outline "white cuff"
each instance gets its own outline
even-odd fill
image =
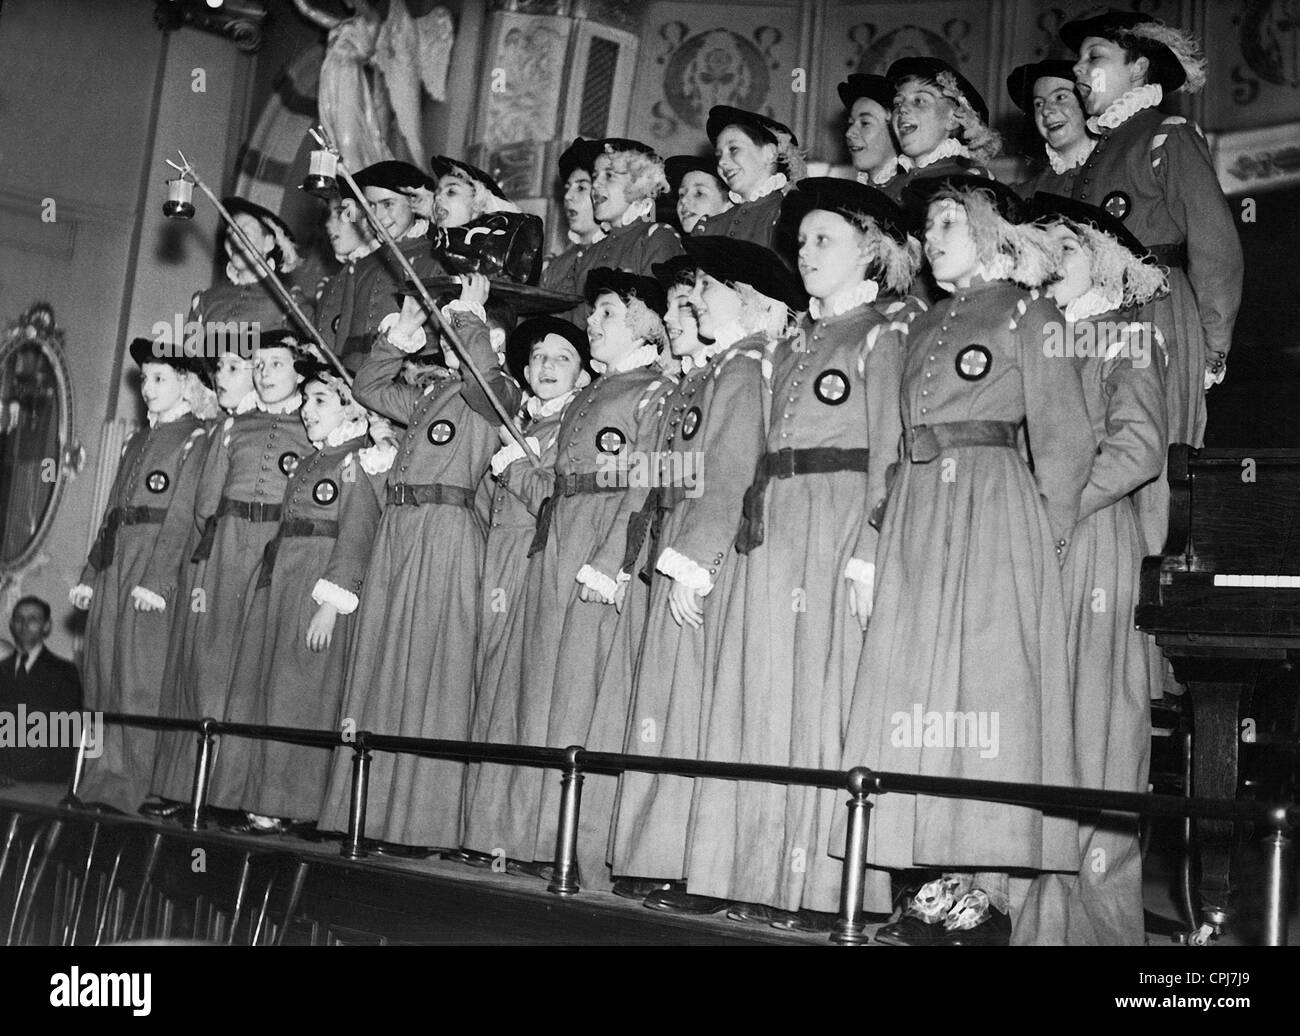
[[[874,586],[875,564],[868,562],[852,556],[847,563],[844,570],[844,577],[864,582],[869,586]]]
[[[1226,364],[1215,374],[1206,368],[1204,386],[1207,392],[1213,387],[1221,383],[1224,379],[1226,375]]]
[[[491,471],[494,476],[499,478],[503,471],[516,461],[524,458],[527,454],[515,441],[498,449],[491,459]],[[532,437],[527,437],[525,441],[537,454],[541,453],[539,439]]]
[[[441,309],[441,314],[450,324],[452,312],[467,312],[478,318],[483,324],[487,325],[487,319],[485,308],[477,303],[471,303],[459,298],[451,301]]]
[[[371,475],[383,474],[391,468],[397,453],[397,446],[385,440],[385,442],[359,450],[357,456],[364,471]]]
[[[713,580],[707,570],[689,558],[669,548],[664,548],[656,564],[655,569],[693,590],[701,596],[707,596],[713,587]]]
[[[599,594],[609,603],[613,603],[617,593],[618,583],[589,565],[584,564],[577,574],[576,580]]]
[[[86,584],[78,584],[69,590],[69,602],[75,606],[77,597],[83,593],[93,598],[93,587]]]
[[[154,610],[163,611],[166,607],[166,600],[160,595],[142,586],[137,586],[132,589],[131,594],[133,598],[147,604],[152,605]]]
[[[401,315],[394,313],[388,315],[381,319],[378,330],[388,341],[395,348],[402,352],[410,354],[417,352],[425,346],[427,339],[423,326],[417,328],[409,335],[397,331],[395,326]]]
[[[312,599],[318,604],[332,604],[341,615],[348,615],[355,611],[359,604],[358,596],[337,585],[325,579],[318,579],[312,591]]]

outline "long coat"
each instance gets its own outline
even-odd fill
[[[700,758],[703,715],[712,694],[713,664],[718,652],[726,590],[720,590],[738,560],[733,543],[741,520],[742,499],[764,447],[765,401],[761,369],[766,336],[753,335],[736,342],[684,376],[667,400],[659,437],[657,490],[661,498],[671,494],[670,507],[645,515],[660,529],[652,537],[647,567],[653,571],[647,621],[635,669],[623,751],[630,754]],[[613,874],[681,880],[686,876],[686,839],[694,781],[688,778],[626,772],[620,782],[611,860]],[[709,588],[703,599],[704,623],[700,629],[679,626],[670,614],[667,596],[676,579],[698,579]]]
[[[1073,182],[1072,197],[1111,210],[1146,247],[1184,246],[1186,265],[1170,267],[1170,294],[1141,308],[1135,319],[1152,321],[1163,332],[1170,359],[1165,383],[1169,441],[1202,446],[1206,420],[1204,377],[1208,353],[1229,351],[1242,290],[1243,257],[1235,219],[1220,188],[1205,138],[1196,124],[1148,107],[1113,129],[1105,130]],[[1162,515],[1153,520],[1164,533]]]
[[[1069,625],[1067,642],[1074,680],[1074,718],[1078,774],[1083,786],[1133,792],[1147,792],[1150,749],[1149,693],[1159,658],[1153,639],[1133,627],[1141,561],[1146,552],[1137,522],[1132,493],[1148,481],[1160,477],[1166,453],[1162,352],[1125,348],[1126,337],[1115,330],[1132,314],[1112,312],[1089,319],[1099,352],[1077,358],[1096,450],[1063,571]],[[1077,875],[1046,874],[1036,879],[1015,932],[1017,942],[1098,945],[1143,945],[1142,861],[1135,818],[1118,816],[1080,826],[1081,865]],[[1090,329],[1081,321],[1070,328],[1071,337],[1081,341]]]
[[[1067,785],[1077,783],[1072,692],[1060,567],[1095,450],[1077,364],[1043,354],[1046,330],[1061,318],[1054,304],[1007,282],[977,282],[911,321],[901,399],[904,425],[916,428],[970,421],[1027,422],[1033,470],[1015,446],[947,445],[932,454],[919,444],[905,451],[881,529],[874,605],[848,721],[842,764],[906,773]],[[1077,825],[1024,807],[891,793],[877,798],[868,833],[867,860],[876,868],[935,866],[980,870],[1020,868],[1073,871],[1078,865]],[[868,870],[867,910],[889,910],[889,881],[880,871]],[[830,850],[842,854],[844,817],[837,817]]]
[[[364,473],[356,456],[366,440],[361,437],[315,450],[302,461],[286,486],[280,527],[252,577],[242,635],[233,670],[226,719],[233,722],[315,729],[338,728],[348,641],[381,508],[382,481]],[[240,808],[260,815],[308,819],[317,817],[331,755],[327,749],[263,741],[246,741],[246,777],[239,800]],[[314,653],[307,644],[307,629],[319,605],[319,594],[337,605],[351,605],[352,611],[338,615],[328,650]]]
[[[485,534],[473,509],[473,495],[498,445],[499,418],[476,381],[452,377],[423,389],[396,382],[405,355],[381,338],[357,375],[352,389],[358,402],[406,426],[388,477],[385,505],[374,543],[351,640],[341,722],[381,734],[466,740],[474,698],[473,683]],[[464,763],[378,752],[371,763],[366,836],[406,845],[452,847],[460,845]],[[452,310],[450,319],[495,395],[511,413],[518,405],[518,387],[500,370],[485,324],[463,310]],[[336,753],[320,819],[322,829],[346,830],[349,814],[351,753]],[[442,502],[401,503],[406,486],[441,486]]]
[[[370,351],[380,323],[385,316],[399,312],[401,302],[396,296],[397,286],[405,280],[405,275],[386,247],[382,247],[355,262],[350,297],[344,300],[339,316],[339,326],[335,334],[336,352],[346,369],[355,375]],[[397,245],[422,279],[443,273],[442,265],[433,258],[428,239],[422,236],[402,239]]]
[[[190,600],[180,602],[172,633],[178,648],[168,656],[169,693],[181,719],[225,716],[230,675],[242,625],[250,579],[278,525],[278,512],[288,478],[311,449],[295,403],[291,411],[272,413],[259,409],[226,419],[215,433],[205,457],[196,492],[193,519],[202,533],[189,578]],[[153,790],[167,799],[189,799],[193,780],[193,738],[185,737],[165,741],[154,769]],[[223,768],[220,746],[209,792],[210,805],[236,808],[244,775],[241,763]],[[219,515],[221,501],[262,505],[268,511],[252,519],[236,514]],[[225,747],[232,758],[245,750],[231,738]]]
[[[109,498],[104,522],[80,581],[94,589],[87,625],[83,674],[87,710],[158,714],[173,613],[187,604],[176,597],[182,554],[192,522],[193,507],[203,453],[205,426],[190,414],[135,433],[125,447]],[[147,796],[157,740],[154,731],[110,725],[105,727],[103,753],[97,758],[87,757],[78,795],[88,801],[102,801],[132,813]],[[165,598],[165,611],[135,612],[130,592],[138,585]],[[151,513],[144,522],[115,525],[124,508],[147,508]]]
[[[871,306],[859,305],[841,314],[805,319],[798,349],[785,342],[773,349],[766,453],[823,448],[869,450],[867,470],[840,470],[771,478],[764,490],[749,493],[764,538],[743,557],[722,623],[711,706],[705,717],[701,755],[710,760],[840,769],[842,736],[864,634],[848,608],[847,570],[853,558],[868,564],[875,560],[877,532],[867,519],[885,495],[886,471],[896,455],[899,436],[898,389],[903,354],[902,330]],[[828,830],[842,795],[829,791],[771,784],[697,780],[688,835],[686,884],[690,892],[785,909],[835,910],[841,867],[826,854]]]
[[[700,219],[690,233],[694,236],[709,235],[724,236],[753,242],[768,248],[776,249],[776,234],[784,193],[778,189],[758,199],[736,204],[720,213]]]

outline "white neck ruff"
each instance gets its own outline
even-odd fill
[[[839,316],[853,309],[873,303],[879,295],[879,286],[876,281],[867,279],[824,299],[810,299],[808,314],[815,321]]]
[[[728,192],[729,199],[735,204],[756,201],[778,190],[784,189],[789,181],[785,174],[779,172],[769,176],[762,181],[746,196],[733,191]]]
[[[657,361],[658,353],[654,346],[646,344],[634,349],[627,354],[607,366],[605,374],[615,374],[622,373],[648,366]]]
[[[635,202],[631,202],[617,222],[616,226],[625,227],[640,221],[651,221],[655,208],[654,199],[646,198]]]
[[[230,282],[238,286],[248,286],[258,283],[261,278],[256,270],[249,270],[239,271],[232,262],[228,262],[225,268],[225,275]]]
[[[873,174],[865,171],[858,171],[855,178],[858,183],[870,186],[881,186],[887,183],[897,175],[900,167],[900,159],[896,157],[890,162],[885,164],[879,172]]]
[[[705,344],[697,354],[680,357],[682,376],[687,375],[691,370],[705,367],[715,356],[748,335],[740,319],[735,319],[722,326],[711,343]]]
[[[317,449],[332,448],[343,444],[366,433],[368,429],[367,420],[363,417],[346,419],[327,434],[324,440],[319,441],[313,440],[313,446]]]
[[[607,235],[598,223],[595,230],[589,240],[584,240],[581,236],[571,230],[566,232],[568,240],[573,244],[580,247],[593,245],[604,239]]]
[[[1069,161],[1056,149],[1049,145],[1045,145],[1046,156],[1050,167],[1054,173],[1059,175],[1082,166],[1096,147],[1096,138],[1086,137],[1084,142],[1077,151],[1075,161]]]
[[[295,390],[287,399],[273,404],[265,404],[259,396],[256,401],[256,409],[264,413],[277,414],[287,414],[296,412],[300,408],[302,401],[301,393]]]
[[[1087,119],[1087,126],[1094,134],[1115,129],[1140,111],[1159,105],[1163,98],[1163,89],[1159,83],[1152,83],[1128,91],[1114,101],[1100,115]]]
[[[899,155],[897,160],[899,167],[906,171],[927,167],[946,158],[955,157],[974,158],[968,148],[955,138],[950,137],[929,152],[916,159],[912,159],[905,155]]]
[[[171,423],[192,412],[192,407],[189,401],[182,398],[172,407],[165,411],[157,413],[147,412],[147,421],[151,429],[162,425]]]
[[[560,413],[574,397],[579,390],[575,388],[564,394],[545,401],[536,396],[531,396],[525,401],[524,408],[530,419],[536,421]]]
[[[411,240],[421,238],[427,235],[430,227],[430,221],[423,217],[417,217],[416,219],[408,229],[398,240]]]
[[[240,415],[251,411],[256,408],[258,399],[257,395],[255,390],[250,389],[236,404],[234,408],[229,412],[233,415]]]
[[[1119,301],[1105,296],[1094,288],[1066,303],[1063,312],[1067,320],[1071,322],[1083,321],[1107,312],[1113,311],[1119,307]]]

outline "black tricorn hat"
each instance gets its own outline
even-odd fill
[[[399,193],[409,189],[422,188],[436,191],[437,183],[417,167],[409,163],[395,160],[388,160],[372,164],[353,175],[359,188],[373,187],[380,188]]]
[[[718,105],[711,108],[706,123],[706,132],[710,141],[714,143],[725,128],[732,125],[741,125],[756,130],[773,144],[780,144],[782,136],[788,137],[792,144],[797,145],[798,141],[792,130],[784,124],[774,119],[759,113],[724,105]]]
[[[670,257],[664,261],[651,264],[652,273],[666,291],[679,283],[686,284],[688,273],[692,282],[698,265],[688,254],[679,254]]]
[[[146,363],[156,363],[171,366],[181,372],[202,373],[201,357],[190,356],[185,354],[182,343],[172,343],[163,338],[136,337],[129,345],[129,353],[134,362],[141,367]]]
[[[652,146],[636,140],[627,138],[608,137],[594,142],[598,145],[597,156],[607,151],[618,152],[635,152],[658,158],[658,153]]]
[[[645,305],[662,317],[667,309],[666,293],[656,278],[638,275],[625,270],[606,267],[596,267],[588,273],[584,287],[584,297],[590,306],[602,292],[612,292],[620,297],[624,302],[633,297],[639,298]]]
[[[1051,59],[1021,65],[1015,68],[1007,78],[1006,83],[1008,94],[1015,105],[1028,114],[1033,114],[1033,90],[1037,81],[1042,78],[1058,78],[1074,84],[1073,62],[1066,59]]]
[[[498,183],[485,171],[461,161],[440,155],[433,155],[430,159],[430,166],[436,178],[440,179],[447,175],[452,175],[481,184],[497,197],[506,200],[506,196]]]
[[[837,85],[837,92],[846,110],[851,111],[854,103],[861,98],[867,98],[876,102],[888,113],[892,108],[896,91],[893,83],[886,77],[874,74],[854,73],[848,76],[847,80]]]
[[[1067,23],[1060,29],[1060,39],[1077,54],[1081,49],[1083,41],[1091,36],[1118,42],[1135,44],[1150,61],[1150,80],[1160,84],[1165,91],[1172,92],[1183,86],[1187,79],[1187,72],[1177,55],[1165,44],[1140,34],[1132,34],[1132,30],[1143,25],[1164,26],[1159,20],[1145,14],[1109,9],[1096,15]]]
[[[602,152],[602,141],[577,137],[558,157],[559,177],[562,187],[577,169],[585,170],[589,175],[593,173],[595,158]]]
[[[277,348],[284,348],[289,350],[294,354],[295,362],[299,360],[316,358],[314,347],[309,338],[288,329],[280,328],[261,332],[256,341],[255,350],[263,350]]]
[[[578,354],[582,368],[593,378],[597,375],[590,365],[590,344],[586,332],[570,321],[550,315],[541,315],[522,321],[511,333],[506,344],[506,364],[509,371],[521,387],[527,387],[526,370],[532,347],[548,335],[555,334],[569,342]]]
[[[292,242],[297,243],[294,235],[288,226],[280,216],[263,206],[238,196],[229,196],[222,199],[222,204],[232,216],[243,214],[249,215],[261,222],[278,229]]]
[[[808,212],[819,209],[837,213],[848,219],[868,217],[875,221],[883,231],[900,244],[905,244],[908,233],[908,220],[903,209],[879,189],[853,180],[829,177],[815,177],[800,180],[782,201],[780,219],[780,234],[788,235],[787,240],[797,240],[798,223]]]
[[[747,284],[766,297],[782,302],[793,311],[800,312],[808,309],[808,297],[801,280],[774,251],[752,242],[721,236],[688,236],[683,243],[688,255],[698,268],[717,280]]]
[[[294,368],[297,373],[303,376],[305,382],[316,379],[323,375],[327,375],[342,380],[337,369],[332,365],[317,358],[311,357],[294,360]]]
[[[686,174],[692,172],[706,173],[723,186],[725,192],[725,184],[718,172],[716,159],[692,155],[676,155],[665,159],[665,172],[673,197],[675,197]]]
[[[1152,259],[1152,255],[1137,237],[1119,220],[1103,209],[1072,198],[1044,192],[1036,192],[1029,202],[1030,218],[1037,222],[1047,222],[1059,216],[1074,223],[1086,225],[1110,236],[1141,260]]]
[[[1030,220],[1028,205],[1012,188],[992,178],[976,174],[962,173],[931,177],[923,177],[912,181],[904,188],[902,198],[904,208],[917,229],[924,226],[928,206],[937,195],[946,190],[962,192],[977,190],[989,194],[997,212],[1003,219],[1012,224],[1022,224]]]
[[[970,81],[948,63],[938,58],[927,56],[902,57],[892,63],[886,73],[886,78],[895,86],[904,79],[915,77],[930,82],[937,82],[939,75],[946,72],[953,76],[959,91],[978,115],[981,121],[988,124],[989,110],[983,97]]]

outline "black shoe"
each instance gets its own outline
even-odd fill
[[[674,890],[685,891],[685,883],[664,879],[638,878],[620,878],[614,882],[612,889],[614,894],[626,899],[643,900],[648,896],[657,892]]]
[[[507,873],[525,875],[542,879],[549,882],[554,878],[554,867],[552,863],[543,861],[527,861],[507,859],[506,867]]]
[[[945,921],[945,933],[939,944],[950,946],[1009,946],[1011,932],[1010,915],[991,906],[985,893],[977,889],[962,898]]]
[[[947,933],[941,921],[931,923],[912,915],[906,915],[898,921],[884,925],[875,934],[875,941],[888,945],[911,946],[940,944]]]
[[[689,915],[701,916],[719,913],[727,909],[732,905],[729,901],[693,894],[675,889],[661,889],[646,896],[643,902],[644,906],[651,909]]]
[[[260,836],[276,835],[285,833],[285,828],[282,822],[276,819],[274,824],[256,824],[250,816],[238,821],[224,817],[219,820],[217,826],[223,831],[234,834]]]
[[[807,933],[828,934],[833,930],[837,914],[802,909],[794,913],[785,912],[785,916],[772,920],[769,925],[774,929]]]
[[[369,850],[381,856],[398,859],[425,859],[446,851],[435,847],[412,846],[376,840],[372,845],[366,845]]]
[[[875,940],[884,944],[909,946],[938,944],[947,933],[944,922],[959,899],[957,892],[961,885],[957,879],[940,876],[915,889],[910,889],[900,897],[905,903],[899,920],[881,927],[875,934]]]
[[[163,799],[156,802],[147,802],[140,806],[137,812],[144,816],[157,819],[169,819],[179,816],[186,808],[187,804],[171,800]]]
[[[780,911],[762,904],[744,903],[732,903],[727,910],[725,916],[730,920],[743,923],[760,924],[768,924],[785,915],[785,911]]]

